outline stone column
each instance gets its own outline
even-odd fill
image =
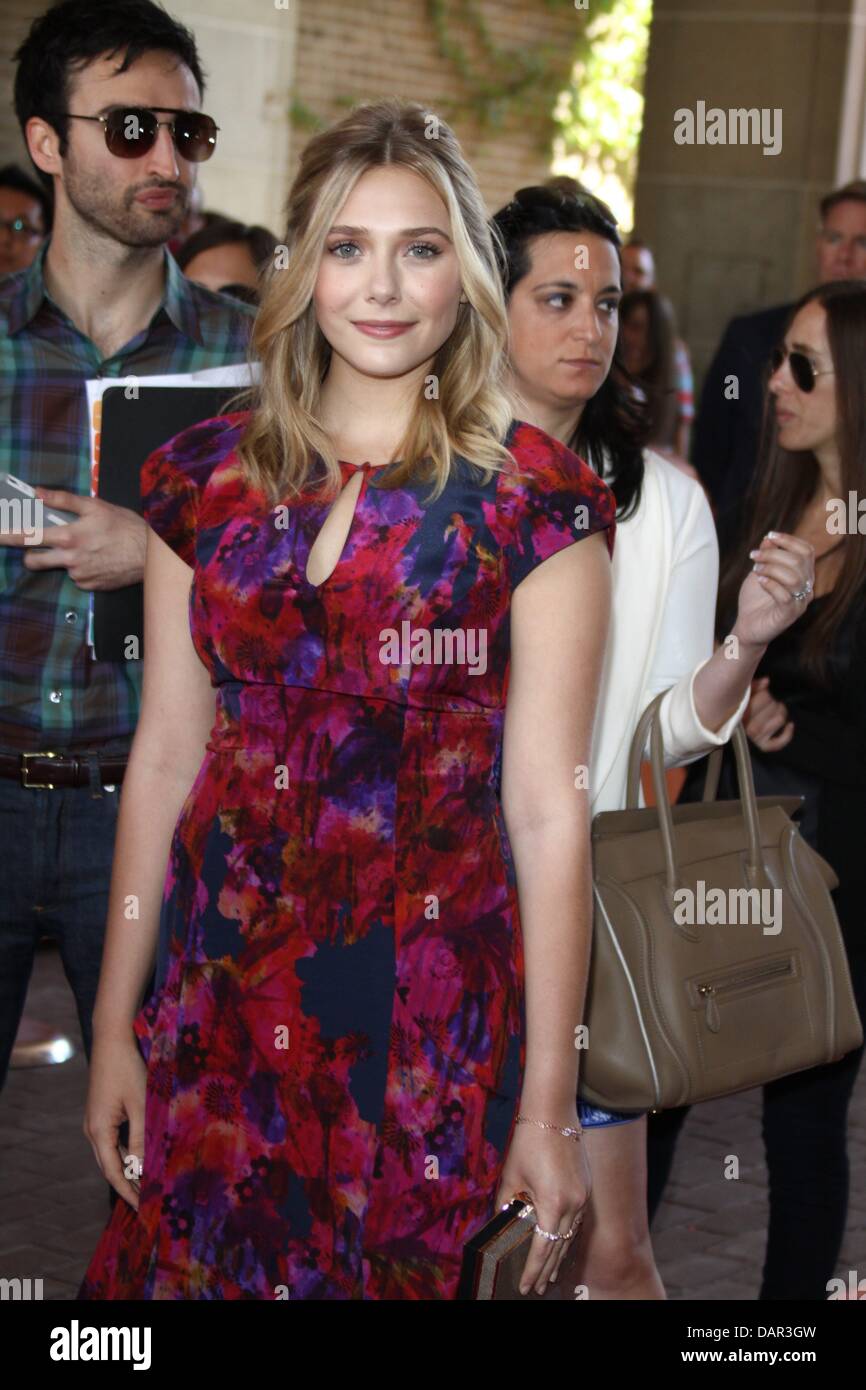
[[[655,250],[660,288],[673,300],[681,333],[691,348],[698,382],[730,317],[792,299],[812,284],[814,235],[819,198],[838,182],[841,154],[848,164],[841,181],[856,176],[864,144],[849,135],[863,104],[853,39],[861,37],[863,0],[655,0],[645,90],[646,103],[636,193],[635,229]],[[737,138],[730,110],[764,111],[765,131],[772,130],[773,113],[780,112],[781,145],[777,153],[764,153],[764,143],[697,143],[699,136]],[[696,143],[677,143],[674,132],[687,124],[674,114],[687,108],[694,114]],[[850,153],[842,151],[846,112]],[[712,117],[712,108],[724,111],[724,123]]]

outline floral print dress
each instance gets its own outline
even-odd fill
[[[194,569],[189,604],[191,638],[216,690],[216,713],[201,766],[173,829],[160,921],[155,988],[132,1025],[147,1066],[146,1133],[139,1211],[118,1199],[79,1289],[81,1299],[454,1299],[465,1240],[489,1219],[517,1108],[525,1057],[522,949],[514,868],[498,795],[509,657],[509,605],[515,586],[549,555],[602,528],[612,553],[614,500],[604,482],[566,447],[529,424],[513,420],[505,441],[524,474],[495,473],[488,485],[458,456],[440,500],[429,504],[430,482],[381,487],[393,465],[340,463],[345,482],[360,467],[364,475],[343,552],[324,584],[308,582],[305,562],[333,500],[300,498],[278,513],[246,479],[235,451],[248,416],[238,412],[187,429],[148,458],[141,479],[146,522]]]

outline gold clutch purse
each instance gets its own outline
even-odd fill
[[[535,1220],[534,1208],[526,1193],[519,1193],[464,1244],[461,1273],[456,1298],[460,1300],[532,1300],[565,1301],[574,1298],[575,1271],[579,1250],[580,1231],[572,1238],[569,1249],[563,1260],[555,1283],[548,1284],[544,1294],[538,1294],[534,1288],[527,1294],[520,1294],[519,1285],[532,1239]]]

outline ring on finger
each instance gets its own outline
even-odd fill
[[[795,601],[802,602],[813,593],[813,585],[812,581],[807,579],[802,589],[792,592],[791,596]]]
[[[551,1241],[559,1241],[571,1238],[579,1228],[583,1218],[580,1214],[572,1224],[569,1230],[564,1233],[551,1233],[544,1230],[536,1223],[534,1226],[534,1232]]]

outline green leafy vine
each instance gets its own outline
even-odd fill
[[[589,42],[585,32],[591,20],[609,11],[618,0],[591,0],[591,8],[579,8],[573,0],[540,0],[546,10],[572,13],[575,19],[573,43],[566,49],[549,41],[517,48],[499,45],[478,0],[425,0],[425,9],[439,56],[458,75],[461,95],[455,100],[441,99],[434,104],[448,121],[471,119],[481,131],[501,130],[508,122],[537,131],[538,147],[549,153],[552,139],[558,128],[553,113],[556,95],[568,83],[575,63],[588,58]],[[311,133],[328,123],[297,98],[290,105],[290,122],[297,128]],[[350,108],[358,97],[338,96],[334,105]]]
[[[590,19],[608,11],[617,0],[592,0],[592,10],[577,7],[574,0],[543,0],[544,8],[551,12],[567,12],[575,16],[574,41],[568,49],[548,41],[521,48],[506,48],[497,44],[478,0],[426,0],[426,8],[440,56],[459,76],[463,95],[457,101],[441,103],[448,119],[473,118],[480,130],[499,130],[508,122],[536,129],[539,147],[548,152],[555,127],[552,111],[555,94],[568,83],[574,63],[587,55],[589,44],[586,33]],[[465,41],[457,37],[455,14],[459,16],[459,26],[470,39],[477,58],[473,63]]]

